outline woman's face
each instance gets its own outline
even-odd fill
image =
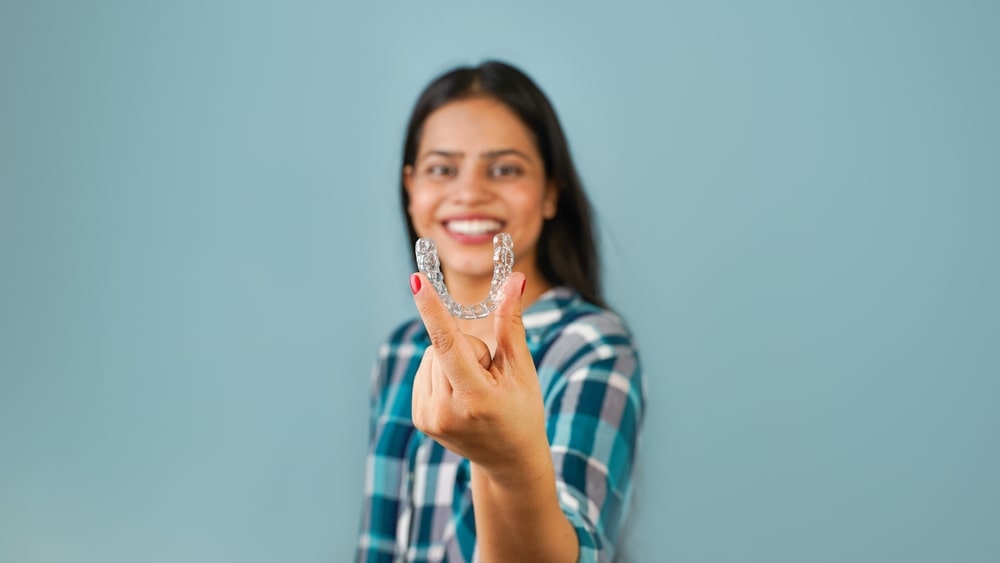
[[[555,215],[557,191],[546,179],[544,166],[531,132],[507,106],[493,98],[472,98],[448,103],[430,114],[424,122],[414,164],[404,168],[403,182],[409,196],[408,212],[417,235],[435,240],[446,277],[482,278],[492,276],[492,239],[497,232],[508,232],[513,239],[516,258],[514,269],[531,275],[536,273],[536,247],[544,220]]]

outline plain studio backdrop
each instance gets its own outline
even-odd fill
[[[625,551],[632,562],[996,562],[1000,556],[1000,253],[1000,6],[988,1],[376,2],[353,6],[331,1],[247,2],[228,0],[166,2],[2,0],[0,20],[0,556],[2,562],[340,562],[352,559],[364,483],[369,374],[378,344],[393,326],[415,314],[406,279],[413,266],[396,199],[405,119],[422,86],[449,67],[498,57],[525,68],[550,95],[560,115],[599,220],[609,300],[628,320],[641,346],[650,400]]]

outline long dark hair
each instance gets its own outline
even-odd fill
[[[536,254],[540,272],[552,285],[566,285],[576,289],[587,301],[606,308],[602,295],[599,259],[590,203],[587,198],[571,157],[568,144],[553,107],[541,89],[524,73],[511,65],[497,61],[486,61],[478,66],[455,68],[435,78],[420,95],[409,120],[403,151],[403,168],[414,164],[424,121],[429,115],[449,102],[476,97],[485,97],[498,100],[512,110],[532,133],[543,162],[547,180],[553,182],[558,191],[556,215],[543,223]],[[409,196],[401,181],[401,202],[412,249],[418,238],[408,213]]]

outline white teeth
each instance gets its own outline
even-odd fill
[[[447,222],[446,227],[450,230],[459,234],[472,235],[480,235],[498,231],[502,226],[501,222],[489,219],[472,219],[470,220],[455,220]]]

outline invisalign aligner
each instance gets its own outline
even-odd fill
[[[462,305],[454,301],[450,295],[441,272],[435,243],[429,238],[421,238],[417,240],[415,247],[416,260],[419,271],[425,274],[449,311],[453,316],[464,319],[484,318],[496,309],[504,298],[505,291],[514,261],[513,242],[508,233],[497,233],[493,240],[494,250],[493,254],[494,270],[489,293],[480,303],[472,306]]]

